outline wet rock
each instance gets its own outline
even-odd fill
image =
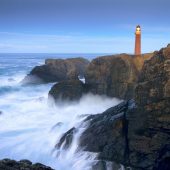
[[[134,103],[124,102],[113,108],[108,109],[104,113],[90,116],[85,120],[90,124],[80,137],[80,146],[86,151],[96,152],[99,153],[98,160],[112,161],[126,166],[124,167],[130,167],[134,170],[146,170],[169,169],[170,151],[169,147],[170,141],[170,66],[170,47],[162,49],[154,54],[150,59],[145,62],[140,74],[134,93],[135,99]]]
[[[63,101],[75,101],[79,100],[82,96],[82,95],[87,93],[88,91],[88,87],[83,83],[79,80],[69,80],[67,81],[63,81],[56,84],[52,87],[49,93],[49,96],[52,96],[55,100],[56,102]]]
[[[92,166],[92,170],[107,170],[106,162],[104,161],[96,161]]]
[[[128,138],[129,136],[130,141],[129,145],[130,151],[129,159],[131,160],[131,164],[135,166],[139,166],[146,169],[152,169],[155,161],[157,159],[162,148],[170,143],[169,133],[170,135],[170,95],[169,91],[170,87],[169,84],[170,78],[169,71],[170,65],[169,61],[170,57],[170,47],[161,49],[160,51],[154,53],[154,56],[150,60],[146,61],[140,75],[138,84],[135,91],[135,99],[137,106],[137,110],[136,110],[128,115],[129,125],[128,132],[129,130]]]
[[[78,79],[78,76],[84,76],[84,73],[86,68],[89,63],[89,61],[83,58],[70,58],[68,59],[48,59],[46,60],[44,65],[40,66],[36,66],[24,79],[22,82],[22,84],[37,84],[53,82],[58,82],[60,81],[73,79],[76,80]]]
[[[53,170],[53,169],[49,167],[39,163],[33,164],[28,160],[24,160],[18,161],[7,159],[2,159],[4,160],[0,160],[0,169],[3,170]]]
[[[125,147],[126,149],[125,137],[124,120],[125,119],[124,115],[127,109],[128,109],[128,105],[127,102],[123,102],[115,107],[113,107],[107,110],[101,114],[93,115],[89,116],[85,121],[88,121],[89,125],[87,129],[83,132],[80,138],[80,147],[85,149],[83,150],[93,152],[98,152],[99,154],[98,159],[100,160],[115,161],[121,163],[123,163],[124,159]]]
[[[32,162],[28,160],[22,159],[24,160],[21,160],[18,162],[26,165],[32,165]]]
[[[121,169],[121,165],[119,164],[114,163],[116,162],[109,162],[101,160],[95,160],[93,164],[92,163],[92,168],[90,169],[95,170],[120,170]]]
[[[63,149],[68,149],[72,143],[74,135],[77,131],[75,127],[72,128],[64,134],[56,145],[55,148],[58,149],[62,146]]]
[[[36,75],[32,75],[30,74],[26,76],[21,82],[22,85],[35,84],[40,84],[44,83],[43,79],[39,78],[40,77]],[[46,74],[46,72],[43,73]]]

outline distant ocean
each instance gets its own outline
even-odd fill
[[[88,170],[92,167],[92,162],[95,158],[95,154],[86,153],[81,151],[77,153],[77,148],[81,131],[75,134],[72,146],[67,150],[61,148],[58,150],[54,150],[56,143],[59,141],[60,137],[72,127],[79,127],[81,122],[84,117],[80,115],[97,114],[119,103],[117,99],[98,96],[96,95],[88,95],[83,97],[78,103],[52,106],[50,101],[48,99],[48,93],[53,84],[51,83],[42,85],[26,86],[22,86],[20,82],[30,71],[34,66],[44,64],[45,58],[57,58],[80,57],[84,57],[90,60],[97,56],[101,56],[106,54],[0,54],[0,159],[7,158],[18,160],[24,159],[28,159],[34,162],[39,162],[50,166],[57,170]]]

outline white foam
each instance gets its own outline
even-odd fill
[[[100,113],[108,108],[119,103],[120,101],[116,99],[107,97],[89,94],[83,97],[79,102],[75,103],[68,103],[64,105],[56,105],[55,107],[51,107],[48,100],[48,92],[52,86],[50,84],[46,85],[33,86],[27,87],[22,87],[16,84],[21,80],[21,76],[13,78],[18,82],[11,85],[18,88],[20,90],[10,92],[0,96],[0,109],[3,113],[0,117],[0,159],[5,158],[9,158],[18,160],[23,159],[28,159],[34,162],[40,162],[44,164],[48,165],[58,170],[84,170],[85,166],[86,169],[90,168],[91,162],[94,158],[96,154],[92,154],[81,152],[77,152],[77,148],[79,140],[79,136],[84,129],[85,128],[81,127],[79,132],[74,136],[73,144],[69,150],[61,150],[61,153],[59,157],[56,157],[56,151],[52,152],[57,142],[63,134],[71,128],[80,126],[80,122],[85,118],[81,115],[94,114]],[[59,126],[55,126],[58,122],[62,122]]]

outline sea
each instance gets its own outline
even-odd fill
[[[88,125],[80,123],[87,117],[85,115],[102,113],[102,112],[111,107],[120,103],[120,100],[103,96],[88,94],[84,96],[76,103],[62,103],[54,105],[52,101],[48,97],[48,92],[54,83],[38,85],[32,85],[24,86],[20,83],[23,79],[35,66],[44,64],[46,58],[60,58],[83,57],[91,60],[96,57],[104,55],[106,54],[26,54],[9,54],[0,54],[0,159],[8,158],[16,160],[28,159],[34,163],[38,162],[46,165],[58,170],[90,170],[95,160],[96,154],[82,151],[78,146],[79,144],[79,138],[82,132],[86,129]],[[67,149],[62,148],[56,149],[56,145],[65,132],[66,132],[73,127],[79,128],[78,132],[74,135],[72,145]]]

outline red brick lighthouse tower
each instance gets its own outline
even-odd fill
[[[135,39],[135,55],[140,55],[141,53],[141,28],[138,24],[138,26],[136,26]]]

